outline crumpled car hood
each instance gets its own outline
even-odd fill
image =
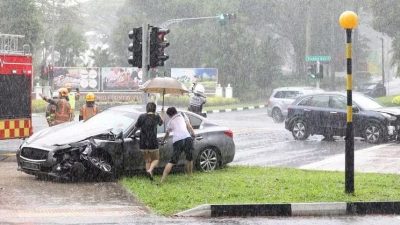
[[[101,127],[103,128],[88,128],[87,126],[83,126],[83,122],[68,122],[70,123],[65,123],[55,126],[44,129],[36,133],[26,140],[26,144],[30,145],[47,147],[63,145],[67,144],[81,141],[90,137],[96,136],[102,134],[109,133],[112,128]]]
[[[399,116],[400,114],[400,108],[396,107],[385,107],[383,108],[373,109],[373,111],[387,113],[395,116]]]

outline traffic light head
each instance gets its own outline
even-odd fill
[[[220,14],[219,17],[219,21],[221,25],[225,25],[228,21],[232,21],[232,20],[236,19],[236,14],[232,13],[232,14],[227,13],[229,14]]]
[[[165,54],[164,49],[169,46],[169,42],[165,39],[165,35],[166,35],[170,32],[168,31],[170,30],[162,28],[154,27],[151,28],[150,39],[150,67],[154,68],[155,67],[160,66],[164,66],[164,61],[168,60],[169,56]]]
[[[129,52],[132,52],[128,59],[128,63],[132,65],[133,67],[137,67],[141,68],[142,66],[142,27],[138,27],[140,28],[134,28],[129,32],[128,37],[132,40],[128,47]]]
[[[310,76],[311,78],[315,78],[317,77],[316,64],[311,64],[313,65],[309,65],[307,68],[307,72],[309,77]]]

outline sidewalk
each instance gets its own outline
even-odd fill
[[[356,151],[354,158],[354,164],[355,172],[387,173],[400,174],[400,143],[387,143]],[[344,171],[345,159],[345,153],[333,156],[321,161],[313,163],[300,167],[300,169],[317,170],[340,171]]]

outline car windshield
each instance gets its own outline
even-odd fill
[[[372,99],[366,96],[358,94],[354,94],[353,99],[356,104],[363,109],[368,109],[366,110],[381,108],[382,106],[378,103]]]
[[[101,113],[100,113],[86,121],[85,121],[83,126],[85,126],[89,127],[93,129],[109,129],[111,128],[114,133],[122,129],[124,133],[125,133],[130,126],[136,121],[139,115],[139,113],[134,113],[125,111],[111,110],[107,110]]]

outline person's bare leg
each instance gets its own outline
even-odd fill
[[[147,173],[148,172],[152,175],[153,175],[153,171],[156,166],[158,165],[159,161],[160,160],[153,160],[150,164],[149,168],[147,169]]]
[[[169,174],[171,170],[174,165],[175,164],[169,163],[165,166],[165,169],[164,169],[162,177],[160,183],[164,183],[163,182],[166,178],[168,174]]]
[[[193,161],[187,161],[185,166],[186,172],[187,175],[191,176],[193,172]]]

